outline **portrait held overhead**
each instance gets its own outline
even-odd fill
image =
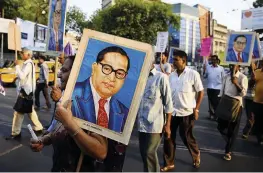
[[[48,34],[48,38],[47,45],[48,43],[47,50],[48,51],[63,52],[63,44],[64,32],[66,16],[67,2],[67,0],[51,0],[50,3],[49,23],[48,30],[49,30]]]
[[[225,62],[229,64],[249,65],[251,61],[252,57],[253,50],[254,46],[255,37],[255,33],[251,32],[231,32],[229,35],[228,40],[228,44],[226,48],[226,52]]]
[[[80,46],[80,48],[69,79],[70,83],[68,82],[63,100],[64,101],[71,99],[73,100],[72,107],[72,112],[82,128],[89,130],[123,143],[127,143],[135,120],[140,100],[140,96],[144,89],[147,76],[142,72],[149,71],[150,67],[149,62],[152,58],[152,48],[150,45],[97,32],[90,30],[85,30]]]

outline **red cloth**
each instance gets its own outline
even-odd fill
[[[104,107],[107,101],[108,100],[102,99],[100,99],[99,102],[99,108],[97,120],[97,124],[102,127],[107,128],[108,128],[108,117],[106,111]]]

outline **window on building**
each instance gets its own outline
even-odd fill
[[[218,42],[216,41],[215,40],[215,45],[218,46]]]

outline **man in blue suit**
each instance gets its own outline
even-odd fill
[[[247,39],[245,35],[240,35],[236,36],[234,40],[234,45],[232,49],[231,47],[228,51],[226,61],[231,62],[244,62],[244,63],[248,62],[249,58],[249,54],[245,52],[243,52],[245,48],[247,43]]]
[[[92,72],[91,77],[82,82],[78,82],[76,83],[73,95],[73,115],[79,118],[109,129],[122,134],[129,110],[126,106],[121,103],[114,95],[121,89],[124,83],[130,67],[130,62],[129,58],[127,54],[122,48],[116,46],[112,46],[106,48],[99,52],[96,62],[93,63],[92,68]]]

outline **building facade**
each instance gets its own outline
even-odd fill
[[[102,0],[102,9],[104,9],[111,6],[115,4],[115,0]]]
[[[197,3],[194,7],[198,9],[199,15],[200,30],[201,40],[205,38],[210,37],[213,35],[213,22],[212,17],[213,19],[213,14],[210,10],[210,9],[202,5],[198,4]]]
[[[219,56],[225,51],[227,43],[227,39],[228,31],[227,27],[221,24],[217,23],[217,22],[214,18],[213,23],[213,54],[219,55]]]
[[[169,27],[169,34],[171,35],[172,39],[170,43],[170,46],[174,46],[179,48],[185,51],[188,55],[188,62],[200,61],[200,57],[198,51],[200,48],[200,42],[201,37],[200,34],[199,13],[197,8],[193,7],[180,3],[177,4],[173,4],[173,12],[178,15],[180,16],[180,29],[178,30],[174,28]]]

